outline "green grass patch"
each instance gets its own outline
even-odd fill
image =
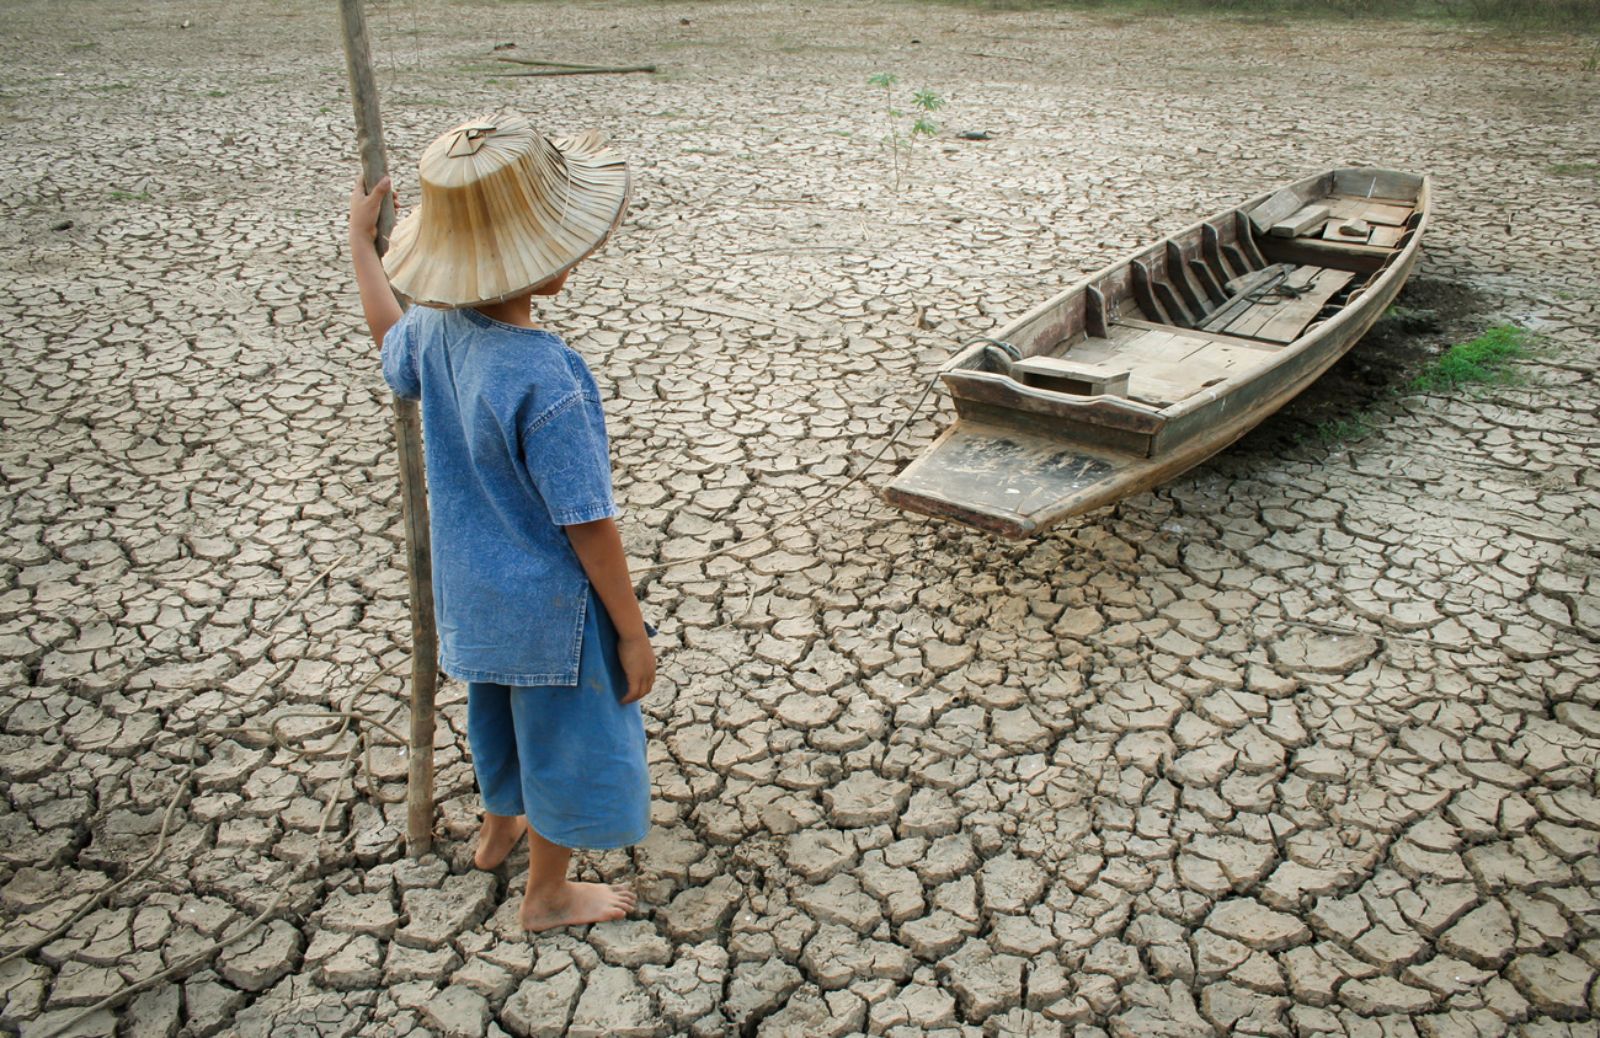
[[[114,201],[124,202],[127,201],[150,201],[154,197],[147,191],[139,192],[135,193],[117,189],[115,189],[109,192],[109,198]]]
[[[1553,175],[1561,176],[1586,177],[1600,179],[1600,162],[1564,162],[1551,164],[1548,168]]]
[[[1517,381],[1516,372],[1508,367],[1509,361],[1528,355],[1533,335],[1525,329],[1509,324],[1500,324],[1492,327],[1474,339],[1451,347],[1412,381],[1410,388],[1415,391],[1428,392],[1454,389],[1466,385],[1505,384]]]
[[[1364,414],[1358,413],[1352,416],[1324,421],[1316,426],[1312,434],[1318,443],[1327,448],[1340,443],[1362,439],[1372,432],[1372,427],[1368,422]]]
[[[1426,0],[1422,3],[1412,5],[1423,10],[1433,9],[1454,20],[1472,22],[1522,30],[1600,31],[1600,7],[1591,0]]]
[[[1435,310],[1409,307],[1397,303],[1391,305],[1384,313],[1380,319],[1386,330],[1391,330],[1404,334],[1416,334],[1439,331],[1440,327],[1439,316]]]
[[[1292,18],[1322,20],[1392,19],[1437,20],[1529,31],[1600,31],[1600,5],[1593,0],[942,0],[946,3],[995,11],[1025,11],[1069,9],[1100,12],[1114,16],[1177,14],[1196,14],[1251,19]]]

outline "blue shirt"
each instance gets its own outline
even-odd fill
[[[520,686],[577,685],[589,580],[561,527],[614,516],[608,444],[598,386],[582,358],[553,333],[506,325],[470,309],[446,310],[415,306],[386,335],[381,353],[384,377],[398,396],[421,400],[430,509],[435,605],[442,669],[458,679]]]

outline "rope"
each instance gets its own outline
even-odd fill
[[[334,748],[354,724],[367,726],[342,757],[341,765],[349,765],[359,751],[362,755],[362,774],[366,794],[382,802],[399,802],[405,798],[384,798],[372,773],[370,729],[376,729],[403,746],[410,741],[389,724],[404,704],[397,703],[381,721],[354,712],[355,703],[379,681],[408,661],[404,657],[375,673],[351,697],[344,711],[296,711],[278,715],[266,729],[274,747],[305,759],[330,759]],[[121,989],[60,1022],[47,1025],[36,1038],[52,1038],[65,1033],[95,1013],[120,1004],[140,992],[187,975],[195,969],[207,965],[220,952],[260,929],[279,911],[293,886],[311,877],[321,860],[320,847],[346,784],[352,777],[342,773],[331,792],[312,845],[318,852],[284,878],[274,899],[240,930],[201,949],[184,960],[144,980]],[[148,872],[165,856],[175,811],[200,764],[193,757],[202,740],[198,735],[191,738],[188,753],[190,764],[164,810],[156,846],[144,863],[126,877],[94,893],[72,915],[43,938],[0,958],[0,966],[35,952],[60,937],[107,898]],[[877,465],[917,419],[940,379],[931,375],[906,418],[875,454],[831,493],[837,496],[858,483]],[[323,747],[294,746],[280,728],[285,721],[302,718],[339,720],[337,727],[304,734],[302,740],[330,737]],[[312,591],[329,578],[350,556],[341,554],[265,624],[262,632],[267,634]],[[696,556],[641,568],[636,574],[650,573],[714,558],[768,538],[770,532]],[[981,342],[1000,348],[1014,360],[1021,356],[1014,346],[998,339],[980,336],[962,344],[962,348]],[[216,729],[209,735],[214,738],[260,732],[259,726],[242,725]],[[810,509],[809,501],[777,517],[780,525]],[[287,664],[266,683],[283,677]]]
[[[274,747],[303,759],[316,760],[330,759],[334,747],[349,730],[352,722],[380,730],[401,746],[409,746],[409,738],[389,725],[404,704],[396,703],[381,722],[353,711],[356,702],[382,678],[392,673],[409,661],[409,657],[401,657],[376,673],[351,695],[346,709],[331,712],[306,710],[281,713],[274,718],[268,730]],[[332,735],[326,746],[314,749],[292,745],[279,727],[286,721],[300,718],[341,721],[335,730],[310,732],[300,736],[303,741]],[[382,793],[374,777],[371,756],[373,746],[369,731],[361,731],[356,744],[361,748],[363,787],[356,787],[358,791],[381,803],[399,803],[405,800],[404,796],[390,796]],[[245,734],[260,730],[251,726],[237,726],[217,730],[218,734]]]
[[[341,773],[331,792],[313,841],[314,854],[284,877],[273,900],[238,931],[203,948],[182,961],[138,983],[124,987],[62,1021],[47,1024],[43,1030],[28,1032],[41,1038],[62,1035],[98,1011],[118,1005],[134,995],[168,981],[181,978],[210,962],[215,955],[259,929],[281,908],[295,885],[313,877],[322,860],[321,845],[346,785],[381,802],[396,803],[405,797],[384,797],[373,774],[371,729],[376,729],[405,747],[409,740],[390,725],[404,703],[396,703],[381,721],[356,712],[356,704],[383,678],[407,663],[410,657],[403,657],[377,671],[351,695],[344,709],[331,712],[304,710],[282,713],[266,729],[274,747],[305,759],[330,759],[337,755],[332,750],[353,725],[365,726],[341,757]],[[203,743],[226,737],[260,732],[260,726],[244,725],[215,729],[205,736],[192,735],[186,754],[189,765],[166,804],[154,849],[143,863],[125,877],[94,892],[63,922],[41,938],[0,958],[0,967],[33,954],[60,937],[118,891],[143,876],[165,857],[176,810],[200,765],[195,753]],[[332,736],[322,747],[295,746],[280,728],[288,720],[307,717],[339,721],[337,727],[301,735],[302,741]],[[263,633],[268,635],[280,620],[350,557],[343,554],[321,572],[263,627]],[[360,752],[362,756],[361,776],[366,789],[359,789],[344,770]],[[263,685],[281,679],[293,663],[280,667]]]
[[[1265,284],[1241,296],[1252,303],[1261,303],[1267,305],[1279,305],[1284,299],[1293,300],[1307,294],[1321,273],[1313,275],[1304,286],[1296,286],[1288,283],[1289,273],[1280,270],[1276,277]],[[1268,298],[1275,296],[1280,298]]]
[[[831,492],[831,496],[841,494],[857,483],[878,463],[916,418],[926,400],[938,383],[938,375],[931,377],[914,407],[899,428],[869,461]],[[769,539],[774,531],[768,531],[695,556],[658,563],[632,570],[631,575],[635,577],[720,557],[736,550]],[[808,501],[787,512],[779,513],[773,521],[780,525],[797,516],[810,510],[812,502]]]
[[[180,979],[196,968],[206,966],[215,955],[253,933],[268,921],[282,905],[294,884],[309,877],[314,867],[320,864],[320,854],[308,859],[299,871],[291,871],[271,903],[234,934],[216,941],[173,966],[103,998],[60,1023],[48,1025],[43,1032],[29,1031],[30,1038],[57,1038],[96,1012],[119,1004],[136,994],[171,980]],[[340,794],[347,779],[342,775],[331,793],[313,842],[313,848],[319,848],[335,810],[340,802]],[[344,758],[346,765],[353,758],[358,742]]]
[[[878,464],[887,452],[910,427],[919,415],[929,396],[938,385],[940,375],[931,376],[910,412],[900,425],[873,457],[836,488],[825,492],[830,496],[837,496],[861,481],[870,470]],[[770,538],[772,530],[695,556],[653,564],[632,570],[630,575],[634,577],[660,572],[680,566],[707,561]],[[960,349],[979,343],[985,343],[1003,349],[1011,359],[1020,359],[1020,352],[1012,344],[993,338],[979,336],[962,343]],[[812,502],[806,502],[787,512],[779,513],[774,520],[779,525],[809,510]]]
[[[196,736],[191,738],[187,754],[190,764],[184,776],[178,783],[163,813],[156,846],[145,862],[122,879],[104,888],[87,898],[84,903],[63,922],[45,936],[0,958],[0,968],[19,958],[30,955],[49,944],[65,933],[82,918],[90,913],[101,901],[146,873],[164,853],[169,835],[171,823],[182,795],[199,766],[194,756],[200,739]]]
[[[351,556],[347,553],[339,556],[327,567],[321,572],[268,622],[263,629],[263,633],[269,633],[284,616],[295,607],[320,583],[327,578]]]

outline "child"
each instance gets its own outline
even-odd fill
[[[599,246],[620,221],[628,196],[627,167],[592,134],[558,143],[541,136],[522,118],[508,114],[461,125],[435,140],[421,158],[422,203],[396,227],[391,248],[381,264],[374,244],[377,214],[391,183],[386,177],[368,194],[358,182],[351,199],[350,238],[362,305],[389,384],[398,395],[422,400],[441,667],[468,684],[468,735],[486,813],[473,860],[480,869],[497,868],[527,829],[531,860],[519,922],[529,931],[622,918],[636,903],[626,888],[567,880],[571,848],[609,849],[639,842],[649,829],[649,785],[639,701],[651,689],[656,667],[616,526],[604,419],[594,378],[579,355],[531,320],[531,296],[558,294],[575,264]],[[417,305],[402,313],[391,288]]]

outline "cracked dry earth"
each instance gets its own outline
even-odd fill
[[[1596,493],[1597,188],[1596,82],[1576,43],[1407,24],[1232,22],[902,5],[373,5],[370,16],[399,182],[434,132],[479,110],[514,104],[553,128],[604,128],[635,161],[638,201],[617,238],[549,312],[605,386],[628,546],[639,564],[664,663],[648,708],[657,826],[635,851],[583,857],[584,873],[635,884],[644,908],[628,921],[525,940],[516,930],[517,858],[498,876],[470,870],[475,806],[459,684],[441,688],[438,855],[416,863],[402,857],[404,749],[369,723],[370,765],[340,711],[405,728],[401,681],[409,640],[388,404],[341,253],[353,138],[332,3],[8,4],[1,183],[4,331],[0,633],[0,1031],[30,1035],[653,1035],[1496,1036],[1595,1036],[1600,986],[1600,561]],[[1378,398],[1364,440],[1331,448],[1263,432],[1173,484],[1016,546],[891,511],[846,476],[879,449],[951,350],[1137,244],[1307,170],[1360,159],[1437,174],[1439,214],[1418,279],[1460,287],[1547,336],[1516,386]],[[920,141],[896,194],[869,74],[886,69],[949,97],[948,128],[990,130],[991,142]],[[492,45],[514,40],[519,55],[583,62],[658,61],[658,76],[490,79]],[[908,459],[949,419],[938,397],[887,459]],[[115,1009],[84,1010],[158,977]]]

